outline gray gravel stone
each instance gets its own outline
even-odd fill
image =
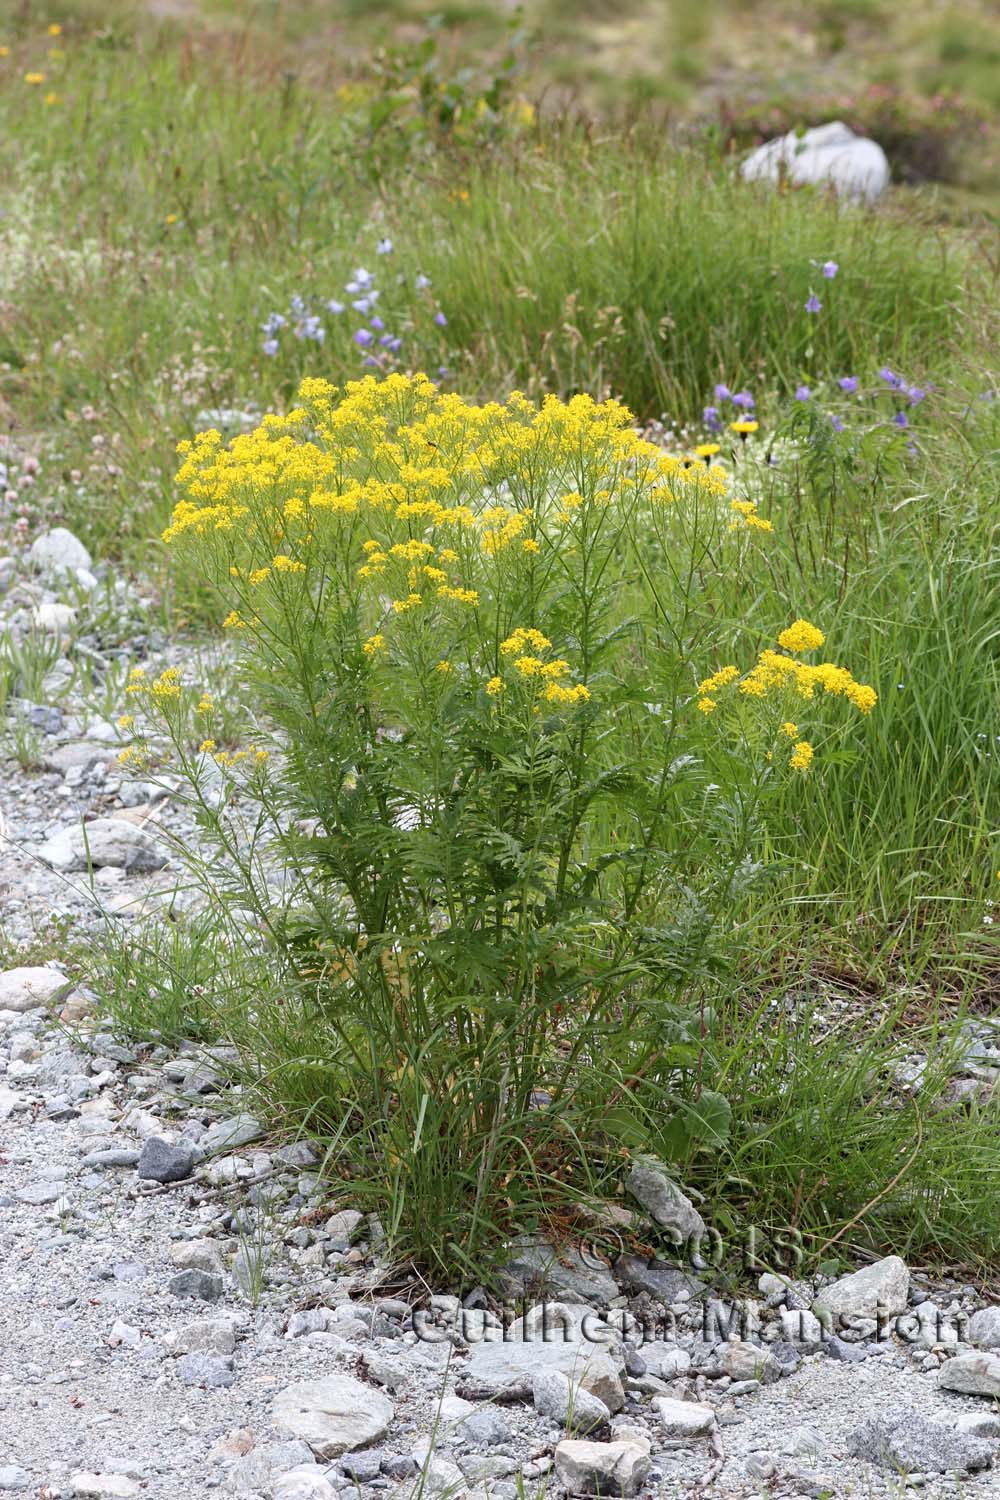
[[[143,1143],[138,1162],[138,1177],[164,1184],[183,1180],[191,1174],[194,1162],[192,1152],[188,1149],[174,1145],[156,1136],[149,1136]]]
[[[705,1232],[704,1220],[664,1166],[654,1158],[646,1157],[635,1160],[626,1182],[626,1187],[660,1227],[666,1229],[676,1244],[685,1245],[700,1238]]]
[[[216,1301],[223,1295],[224,1285],[222,1278],[200,1270],[187,1269],[170,1278],[168,1285],[169,1292],[174,1296],[191,1298],[206,1301]]]
[[[984,1439],[956,1431],[913,1410],[894,1409],[879,1414],[857,1428],[848,1438],[848,1448],[851,1453],[895,1472],[950,1473],[964,1474],[989,1467],[993,1461],[993,1445]]]
[[[532,1382],[532,1394],[536,1411],[574,1433],[585,1434],[591,1433],[609,1423],[611,1414],[605,1403],[571,1381],[562,1371],[552,1369],[537,1371]]]
[[[232,1359],[221,1355],[201,1352],[192,1352],[179,1358],[176,1367],[178,1376],[184,1385],[211,1388],[227,1387],[234,1384],[236,1377]]]

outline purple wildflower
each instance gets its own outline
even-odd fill
[[[812,314],[817,314],[821,311],[822,303],[814,293],[810,293],[804,305],[806,312]]]
[[[831,424],[834,430],[839,433],[845,430],[845,424],[837,415],[831,415]]]
[[[430,287],[432,279],[420,272],[415,279],[415,288],[419,291]]]
[[[361,328],[355,332],[353,338],[355,343],[362,348],[366,348],[373,342],[374,336],[367,328]]]
[[[909,427],[909,421],[905,411],[900,410],[895,413],[894,421],[897,426],[904,429]]]
[[[721,429],[721,421],[718,410],[715,406],[706,406],[703,410],[703,419],[707,427],[713,432]]]
[[[916,386],[910,386],[907,392],[911,406],[917,405],[925,399],[926,395],[926,390]]]
[[[369,319],[369,324],[372,329],[379,331],[384,330],[385,326],[384,321],[376,314]]]
[[[715,400],[720,402],[733,399],[732,394],[728,387],[724,384],[715,384],[714,391]]]
[[[353,309],[363,314],[367,314],[370,310],[372,305],[372,298],[365,296],[353,300],[351,305]]]
[[[345,311],[345,304],[334,299],[330,299],[326,305],[328,311],[332,314],[336,315]]]
[[[279,341],[275,338],[268,338],[263,343],[261,347],[264,354],[270,357],[276,356],[279,351]]]
[[[393,251],[393,243],[390,238],[384,237],[377,242],[376,249],[376,254],[381,255],[391,254]]]
[[[434,315],[433,322],[440,327],[446,327],[448,321],[445,314],[439,309]]]
[[[853,394],[857,391],[859,382],[857,377],[851,376],[847,376],[840,379],[838,383],[841,390],[848,394]]]
[[[898,390],[902,383],[900,378],[888,367],[882,367],[879,372],[880,378],[893,390]]]
[[[391,352],[395,353],[400,350],[402,343],[402,339],[397,336],[391,338],[388,347]]]
[[[733,404],[737,407],[751,412],[755,407],[755,401],[753,396],[747,391],[743,391],[737,393],[731,397]]]
[[[806,384],[800,384],[795,391],[795,399],[802,402],[809,401],[811,394],[811,390]]]
[[[821,271],[824,278],[832,280],[836,276],[839,269],[838,263],[832,260],[829,260],[821,266]]]

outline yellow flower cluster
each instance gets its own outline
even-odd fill
[[[652,514],[686,496],[727,504],[727,478],[711,461],[718,445],[702,445],[697,462],[669,455],[639,436],[624,405],[579,394],[566,402],[549,395],[538,408],[516,390],[504,403],[470,404],[456,394],[440,392],[425,375],[395,375],[351,382],[341,391],[321,378],[306,379],[298,390],[299,405],[284,415],[266,414],[256,429],[227,441],[213,428],[179,445],[181,497],[163,540],[188,543],[206,558],[232,594],[225,628],[266,634],[290,604],[281,578],[299,574],[309,607],[342,608],[362,624],[359,643],[367,659],[391,654],[396,630],[409,644],[398,660],[448,661],[462,641],[472,674],[493,655],[497,615],[510,580],[530,598],[538,559],[573,558],[576,547],[620,508],[623,527],[642,506]],[[583,703],[591,696],[586,685],[571,683],[569,662],[548,659],[550,644],[540,631],[521,630],[500,647],[517,679],[535,681],[536,700],[562,705]],[[486,690],[497,698],[505,687],[494,661]],[[741,517],[747,525],[770,529],[751,506]],[[452,605],[477,611],[459,622]]]
[[[562,706],[573,706],[589,701],[591,694],[584,684],[568,686],[560,680],[570,673],[570,663],[561,657],[546,661],[536,653],[549,651],[552,642],[542,633],[533,627],[517,629],[500,644],[501,656],[513,659],[512,666],[522,679],[538,679],[540,700]],[[486,685],[486,692],[494,697],[504,690],[503,678],[493,676]]]
[[[742,525],[748,528],[755,529],[765,532],[773,532],[773,525],[769,520],[758,515],[756,502],[747,500],[733,500],[730,506],[738,518],[731,523],[734,528]]]
[[[784,629],[777,638],[784,652],[768,648],[761,652],[754,666],[742,676],[735,665],[726,665],[699,683],[697,707],[706,716],[713,714],[719,706],[720,696],[732,686],[738,695],[751,700],[765,700],[790,694],[806,700],[813,700],[818,689],[826,694],[843,697],[861,713],[868,714],[877,702],[877,693],[869,685],[857,682],[847,668],[830,663],[807,664],[783,652],[805,653],[824,645],[825,635],[808,621],[800,618]],[[789,767],[802,773],[809,770],[815,752],[807,740],[798,740],[799,726],[789,719],[779,725],[779,733],[793,742]]]
[[[825,643],[825,636],[819,629],[800,617],[778,635],[777,642],[786,652],[803,653],[817,649]]]

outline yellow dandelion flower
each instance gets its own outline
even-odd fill
[[[730,429],[739,436],[744,442],[746,437],[758,431],[759,427],[758,421],[749,419],[740,419],[730,423]]]

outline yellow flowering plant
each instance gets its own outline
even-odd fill
[[[181,445],[180,498],[164,540],[224,598],[222,621],[252,680],[261,733],[272,754],[255,782],[273,848],[291,873],[285,906],[267,915],[282,972],[281,1034],[301,1028],[301,1049],[317,1059],[300,1111],[341,1143],[342,1164],[406,1251],[431,1262],[457,1253],[479,1266],[490,1238],[538,1219],[537,1161],[576,1191],[636,1145],[671,1153],[721,1143],[726,1103],[700,1086],[706,1015],[690,998],[709,983],[747,864],[749,824],[715,820],[700,757],[709,715],[731,698],[769,722],[773,699],[804,689],[805,679],[762,660],[742,678],[734,666],[698,683],[697,658],[713,640],[697,610],[706,568],[741,569],[761,530],[735,520],[726,472],[708,451],[696,465],[638,437],[625,407],[584,397],[472,405],[416,374],[333,387],[318,378],[303,381],[296,408],[227,443],[211,430]],[[174,678],[144,700],[169,721]],[[848,677],[813,682],[844,697],[861,688]],[[794,770],[812,748],[785,736]],[[211,712],[204,713],[202,751],[211,755]],[[256,1049],[268,1026],[262,1009],[253,1023]],[[789,652],[809,646],[800,621]],[[278,1069],[260,1069],[277,1092]]]

